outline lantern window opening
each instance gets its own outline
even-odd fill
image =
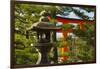
[[[42,35],[42,39],[46,39],[46,34],[43,33]]]

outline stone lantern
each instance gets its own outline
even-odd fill
[[[41,54],[41,58],[39,62],[39,64],[50,64],[49,60],[48,59],[48,52],[50,52],[51,48],[56,45],[54,44],[55,40],[53,40],[54,36],[54,34],[58,29],[59,31],[60,27],[56,27],[55,24],[49,22],[49,18],[48,20],[46,13],[47,15],[47,12],[44,12],[42,15],[42,19],[40,16],[41,19],[37,24],[33,25],[32,26],[30,29],[27,30],[35,31],[36,32],[38,41],[35,45],[36,48],[38,48]]]

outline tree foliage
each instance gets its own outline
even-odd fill
[[[36,32],[32,32],[31,30],[30,35],[28,40],[26,37],[26,29],[32,26],[32,24],[33,24],[39,21],[40,16],[41,17],[40,13],[45,10],[46,11],[50,13],[49,15],[51,18],[50,23],[54,23],[58,22],[56,20],[56,15],[58,14],[66,16],[69,15],[70,12],[73,12],[82,19],[85,19],[87,20],[91,17],[89,17],[82,12],[81,11],[69,6],[58,6],[50,5],[52,6],[46,5],[42,6],[44,5],[28,4],[16,4],[15,7],[15,34],[14,32],[15,36],[15,41],[14,45],[15,49],[15,55],[16,61],[15,59],[15,64],[36,64],[37,61],[39,57],[38,56],[38,52],[34,46],[36,43],[37,41]],[[77,49],[81,51],[76,53],[78,54],[77,55],[81,58],[79,59],[86,61],[90,59],[92,60],[93,58],[92,59],[93,53],[93,46],[96,45],[92,43],[96,40],[94,38],[95,34],[94,30],[95,26],[94,24],[89,25],[86,23],[84,23],[85,31],[80,30],[77,26],[77,29],[73,32],[78,38],[79,36],[79,39],[76,44],[78,47]],[[69,29],[73,27],[73,25],[66,25],[68,24],[64,25],[61,27],[65,30]],[[93,12],[94,10],[94,9],[82,7],[80,7],[80,9],[84,9],[87,12]],[[69,39],[69,43],[71,43],[72,42],[70,38],[66,38],[67,44]],[[58,47],[59,47],[60,44],[61,46],[60,42],[57,43]],[[84,42],[85,40],[86,44]],[[66,62],[68,62],[67,60]],[[70,47],[70,44],[69,45]],[[34,47],[34,50],[33,48]],[[68,53],[67,54],[68,56]]]

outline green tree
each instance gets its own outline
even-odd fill
[[[51,6],[47,5],[43,5],[29,4],[16,4],[15,7],[15,30],[14,28],[15,32],[15,53],[16,63],[14,64],[33,64],[33,63],[35,64],[36,63],[38,58],[38,54],[35,48],[34,47],[34,51],[32,51],[32,49],[36,43],[37,41],[36,33],[31,31],[29,37],[31,38],[27,39],[26,36],[26,29],[30,27],[31,27],[31,25],[39,21],[40,16],[41,17],[40,13],[45,10],[45,11],[49,12],[49,16],[51,17],[50,23],[55,23],[56,25],[56,15],[58,14],[66,16],[69,15],[70,12],[73,12],[82,19],[84,19],[88,20],[92,17],[88,17],[87,14],[86,16],[84,12],[81,12],[81,8],[82,9],[86,11],[87,12],[94,12],[94,9],[91,8],[79,7],[80,9],[78,9],[78,10],[72,7],[68,6],[61,6],[49,5]],[[92,26],[85,24],[84,26],[86,27],[87,31],[82,31],[78,29],[75,30],[74,34],[75,34],[79,37],[85,41],[89,42],[88,43],[88,45],[95,46],[91,43],[94,41],[94,33],[91,29],[95,28],[94,27],[94,25],[90,25]],[[69,29],[71,27],[72,29],[72,25],[64,25],[61,27],[65,30]],[[84,36],[85,38],[82,37]]]

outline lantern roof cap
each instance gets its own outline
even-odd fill
[[[33,26],[38,29],[49,30],[55,30],[62,29],[60,27],[56,27],[55,24],[47,22],[41,22],[36,25],[38,26]]]

